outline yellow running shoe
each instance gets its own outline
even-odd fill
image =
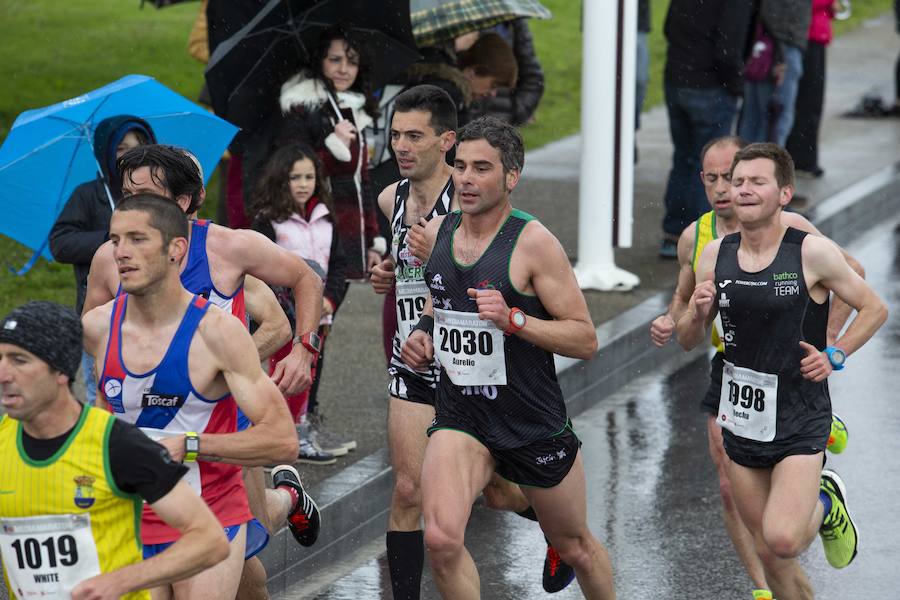
[[[843,452],[846,447],[848,439],[848,433],[846,425],[840,417],[836,414],[832,413],[832,419],[831,430],[827,444],[827,450],[835,454],[839,454]]]
[[[831,566],[838,569],[848,566],[853,560],[857,554],[859,537],[857,529],[849,515],[846,504],[846,489],[843,481],[836,472],[827,469],[822,472],[820,483],[820,490],[829,496],[832,504],[830,512],[825,516],[819,531],[823,544],[826,557]]]
[[[752,592],[753,596],[753,600],[773,600],[772,592],[770,590],[762,589],[757,589]]]

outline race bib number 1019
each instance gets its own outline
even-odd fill
[[[100,574],[98,552],[93,538],[89,513],[0,519],[0,551],[12,591],[16,598],[27,599],[34,598],[69,599],[72,588],[82,581]]]

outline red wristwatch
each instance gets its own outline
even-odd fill
[[[509,323],[508,328],[504,331],[505,335],[510,335],[519,331],[525,327],[526,323],[526,314],[519,308],[511,308],[509,315]]]
[[[315,355],[319,354],[321,350],[321,339],[316,332],[311,331],[300,336],[296,336],[293,341],[294,344],[301,344],[310,352]]]

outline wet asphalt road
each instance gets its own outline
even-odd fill
[[[696,598],[701,599],[750,598],[751,583],[737,560],[721,522],[716,477],[706,450],[705,417],[697,411],[697,403],[707,384],[708,364],[702,358],[684,366],[666,365],[658,373],[647,374],[577,417],[574,425],[582,440],[587,475],[590,526],[612,555],[619,598],[628,599]],[[847,369],[830,377],[833,407],[847,423],[850,436],[847,450],[839,456],[829,455],[828,465],[841,473],[848,485],[848,505],[861,533],[860,553],[854,563],[840,572],[828,567],[818,538],[800,559],[813,581],[818,599],[900,599],[900,479],[898,475],[900,415],[894,407],[900,385],[900,309],[900,237],[889,222],[849,248],[867,269],[867,278],[894,311],[876,337],[849,359]],[[479,567],[484,599],[516,599],[549,597],[540,585],[544,543],[537,526],[517,516],[495,512],[476,505],[467,533],[467,544]],[[309,597],[325,600],[391,598],[382,540],[375,541],[341,566],[290,597]],[[426,569],[423,598],[439,597]],[[575,583],[555,598],[581,598]]]

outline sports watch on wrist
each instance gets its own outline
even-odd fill
[[[321,350],[321,339],[316,332],[311,331],[300,336],[296,336],[293,340],[294,345],[301,344],[310,352],[315,355],[319,354]]]
[[[525,327],[527,319],[525,313],[519,308],[511,308],[509,315],[509,323],[508,328],[503,332],[507,335],[510,335],[519,331]]]
[[[833,369],[837,371],[844,369],[846,358],[846,354],[841,348],[830,346],[824,349],[825,354],[827,355]]]
[[[199,452],[199,435],[195,432],[185,432],[185,451],[184,462],[196,462]]]

